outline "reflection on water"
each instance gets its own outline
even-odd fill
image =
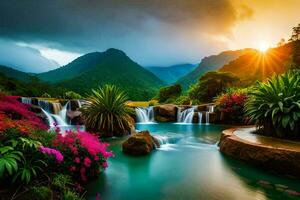
[[[220,153],[216,144],[219,139],[221,131],[227,127],[212,125],[189,125],[191,126],[164,123],[166,124],[138,124],[136,129],[143,130],[149,130],[152,134],[164,137],[177,138],[174,142],[167,143],[158,150],[154,151],[148,156],[134,157],[123,154],[121,150],[121,145],[124,139],[113,139],[109,140],[111,147],[115,154],[114,158],[110,159],[108,169],[100,175],[99,179],[89,185],[89,191],[88,198],[95,199],[96,194],[99,193],[102,199],[150,199],[168,199],[172,200],[177,199],[211,199],[215,200],[238,199],[248,200],[256,199],[260,200],[271,199],[296,199],[277,189],[273,186],[280,184],[288,187],[293,190],[300,190],[300,186],[296,180],[291,180],[264,172],[238,161],[233,160],[224,156]],[[270,184],[261,185],[262,181]]]

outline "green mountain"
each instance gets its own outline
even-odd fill
[[[230,72],[237,76],[245,82],[253,82],[257,80],[264,80],[269,77],[271,77],[274,73],[279,74],[283,73],[289,69],[291,64],[291,57],[293,53],[294,43],[289,43],[275,48],[271,48],[267,51],[263,53],[259,51],[255,50],[249,51],[236,59],[228,63],[220,68],[219,71],[226,72]]]
[[[30,74],[16,70],[10,67],[5,66],[1,65],[0,66],[0,73],[6,76],[7,77],[22,81],[27,82],[31,81],[33,77],[33,76],[30,75]]]
[[[178,83],[182,85],[184,89],[188,89],[188,87],[192,84],[196,83],[201,75],[205,74],[206,72],[216,70],[220,68],[224,65],[244,54],[249,51],[251,51],[251,49],[242,49],[244,50],[228,51],[224,51],[217,55],[214,55],[203,58],[198,66],[192,71],[185,76],[178,80]]]
[[[190,64],[180,64],[171,66],[167,67],[146,67],[146,69],[150,71],[154,74],[159,78],[168,84],[174,83],[175,82],[179,79],[187,74],[194,69],[196,65]]]
[[[133,61],[122,51],[115,49],[109,49],[104,52],[95,52],[84,55],[76,59],[67,65],[57,69],[37,75],[42,80],[54,83],[58,86],[60,86],[84,95],[90,92],[91,89],[106,84],[114,84],[122,88],[127,92],[130,99],[133,100],[144,100],[152,98],[160,87],[164,85],[164,82],[162,81],[153,74]]]

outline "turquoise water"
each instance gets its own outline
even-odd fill
[[[255,199],[259,200],[272,199],[298,199],[288,194],[278,187],[274,186],[278,184],[289,187],[290,190],[300,191],[300,181],[289,179],[272,174],[253,167],[245,163],[228,158],[220,153],[216,144],[218,141],[222,130],[227,127],[215,125],[190,125],[170,124],[166,123],[164,124],[137,124],[136,128],[139,130],[148,130],[153,134],[165,138],[169,138],[169,144],[162,145],[161,149],[155,150],[149,155],[141,157],[134,157],[123,154],[121,150],[121,145],[125,138],[121,139],[109,139],[110,149],[115,152],[115,157],[110,159],[108,169],[94,182],[88,186],[89,190],[87,195],[89,199],[95,199],[96,194],[99,193],[102,199],[121,200],[133,200],[137,199],[146,200],[170,200],[179,199],[186,200],[190,199],[217,200],[251,200]]]

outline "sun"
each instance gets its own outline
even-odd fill
[[[263,42],[259,44],[258,48],[257,48],[260,52],[265,53],[270,47],[267,43]]]

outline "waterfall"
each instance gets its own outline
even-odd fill
[[[177,118],[177,122],[180,123],[192,123],[193,115],[194,115],[194,111],[195,107],[193,107],[191,108],[185,109],[185,110],[181,112],[181,110],[182,109],[178,108]]]
[[[51,103],[49,101],[39,100],[38,101],[38,106],[40,107],[49,113],[51,113]]]
[[[198,112],[198,123],[201,124],[202,124],[202,112]]]
[[[214,107],[216,106],[212,105],[209,105],[211,106],[207,106],[208,110],[208,112],[213,113],[214,111]]]
[[[50,127],[52,127],[53,126],[55,122],[51,115],[52,114],[50,114],[42,108],[41,108],[43,112],[46,116]]]
[[[67,122],[67,109],[69,102],[67,102],[62,108],[59,113],[59,115],[66,124]]]
[[[27,104],[31,105],[32,103],[32,102],[31,98],[25,97],[21,97],[21,101],[23,104]]]
[[[206,124],[209,124],[209,117],[210,113],[213,113],[214,111],[214,105],[209,105],[208,107],[207,105],[206,119]]]
[[[135,109],[137,117],[137,122],[142,123],[149,123],[154,122],[154,113],[153,106],[149,106],[151,107],[138,107]]]
[[[60,126],[68,126],[68,124],[58,115],[52,114],[51,116],[53,117],[56,123]]]
[[[184,119],[183,123],[192,123],[193,121],[194,113],[194,109],[192,109],[192,111],[187,113],[186,117]]]
[[[206,114],[206,124],[209,124],[209,114],[211,114],[207,111],[205,114]]]
[[[193,106],[193,107],[186,109],[182,111],[181,112],[181,108],[178,108],[177,115],[177,123],[184,123],[186,124],[193,123],[193,120],[196,108],[197,108],[197,106]],[[201,112],[197,112],[198,114],[198,123],[201,124],[202,120],[202,114]]]
[[[158,148],[156,149],[167,151],[171,150],[175,150],[174,148],[176,144],[177,143],[181,141],[184,138],[183,135],[175,134],[161,135],[156,134],[152,134],[152,137],[156,140],[159,145],[154,147]]]
[[[57,115],[57,113],[58,115],[61,109],[62,108],[60,103],[52,103],[53,113]]]

